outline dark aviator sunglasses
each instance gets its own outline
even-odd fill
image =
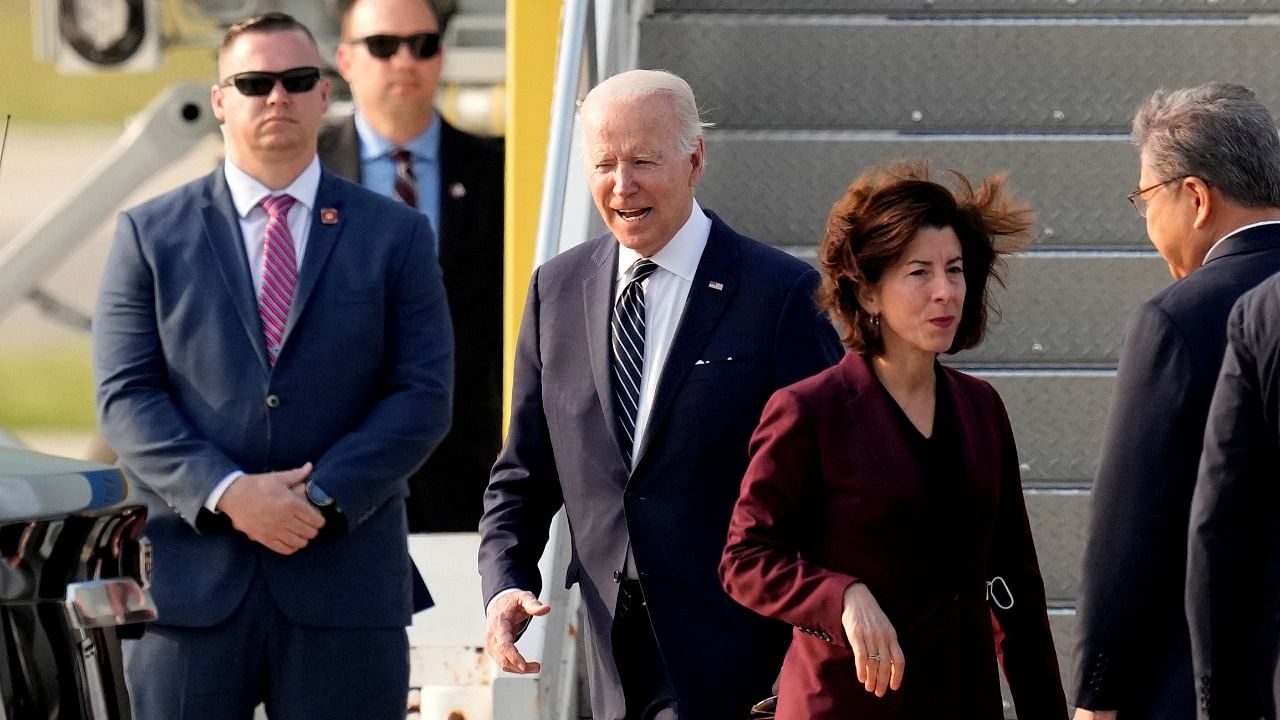
[[[438,53],[440,45],[440,37],[438,33],[430,32],[404,36],[385,34],[378,34],[356,39],[344,41],[348,44],[364,44],[371,56],[383,60],[389,59],[397,53],[401,44],[407,45],[413,57],[423,60],[430,59]]]
[[[321,76],[319,68],[313,67],[298,67],[279,72],[257,71],[242,72],[228,77],[218,84],[222,87],[234,86],[240,94],[250,97],[257,97],[269,95],[278,81],[287,93],[294,94],[308,92],[314,88]]]

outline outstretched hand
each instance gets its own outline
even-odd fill
[[[486,623],[486,650],[502,671],[523,674],[538,673],[541,668],[540,663],[526,660],[515,646],[516,635],[532,617],[546,615],[551,609],[549,605],[541,603],[533,593],[526,591],[517,591],[498,596],[491,602]]]

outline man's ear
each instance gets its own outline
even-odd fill
[[[216,84],[211,87],[211,93],[210,97],[212,110],[215,117],[219,122],[225,122],[225,110],[222,103],[223,95],[223,88]]]
[[[691,169],[690,187],[696,187],[705,168],[705,151],[703,138],[699,137],[695,148],[690,158],[692,168]]]
[[[1215,209],[1214,204],[1215,199],[1209,185],[1197,176],[1190,176],[1181,180],[1183,189],[1192,194],[1195,210],[1195,217],[1193,221],[1193,228],[1201,230],[1208,226],[1212,213]]]

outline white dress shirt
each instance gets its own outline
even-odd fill
[[[298,268],[302,265],[321,174],[319,159],[314,158],[304,171],[287,187],[274,191],[236,166],[228,157],[224,163],[224,172],[234,207],[238,216],[241,235],[251,274],[255,298],[260,294],[263,281],[264,239],[268,215],[260,203],[267,196],[285,194],[291,195],[295,201],[288,214],[287,221],[294,245]],[[204,503],[206,509],[214,513],[218,502],[232,482],[244,474],[240,469],[229,474],[217,484]]]
[[[632,453],[632,470],[644,444],[651,410],[660,378],[691,289],[694,276],[709,237],[711,222],[695,200],[688,220],[665,246],[649,259],[659,266],[642,284],[645,291],[645,336],[644,355]],[[615,303],[624,289],[631,267],[641,256],[634,250],[619,246]]]

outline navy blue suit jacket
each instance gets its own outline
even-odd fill
[[[816,272],[801,261],[737,233],[712,214],[712,228],[663,371],[634,470],[630,472],[620,448],[611,382],[610,335],[618,246],[613,236],[604,236],[569,250],[540,267],[532,278],[518,342],[509,433],[486,491],[480,557],[484,600],[511,586],[539,593],[543,584],[537,568],[553,514],[564,505],[571,527],[573,552],[565,583],[579,583],[590,622],[592,708],[597,720],[623,718],[623,697],[613,661],[611,629],[628,534],[656,636],[683,716],[703,720],[746,717],[751,704],[769,695],[790,637],[789,627],[743,609],[718,584],[717,566],[748,458],[746,445],[772,391],[833,365],[843,354],[834,330],[815,307]]]
[[[1076,631],[1076,704],[1089,709],[1119,710],[1121,717],[1157,720],[1189,720],[1195,713],[1190,643],[1182,599],[1186,572],[1187,524],[1209,406],[1226,343],[1226,320],[1231,307],[1240,296],[1280,268],[1280,225],[1263,225],[1228,238],[1211,252],[1204,265],[1137,308],[1126,335],[1091,501],[1091,524],[1084,559]]]
[[[1280,275],[1275,275],[1242,297],[1231,312],[1227,329],[1228,344],[1209,412],[1199,473],[1191,508],[1186,603],[1201,719],[1276,718],[1280,709],[1280,483],[1276,482],[1280,459]]]
[[[259,565],[279,608],[294,623],[334,627],[390,627],[407,625],[410,613],[410,574],[404,506],[405,480],[449,428],[453,338],[439,268],[433,254],[429,223],[419,214],[327,172],[322,173],[307,246],[278,361],[269,366],[241,232],[222,169],[122,214],[102,282],[93,333],[98,412],[102,433],[138,484],[149,513],[147,532],[155,548],[153,592],[163,624],[198,627],[215,625],[235,610]],[[252,473],[297,467],[313,461],[313,480],[333,497],[348,519],[345,536],[315,542],[292,556],[280,556],[251,541],[202,507],[214,485],[234,469]]]

